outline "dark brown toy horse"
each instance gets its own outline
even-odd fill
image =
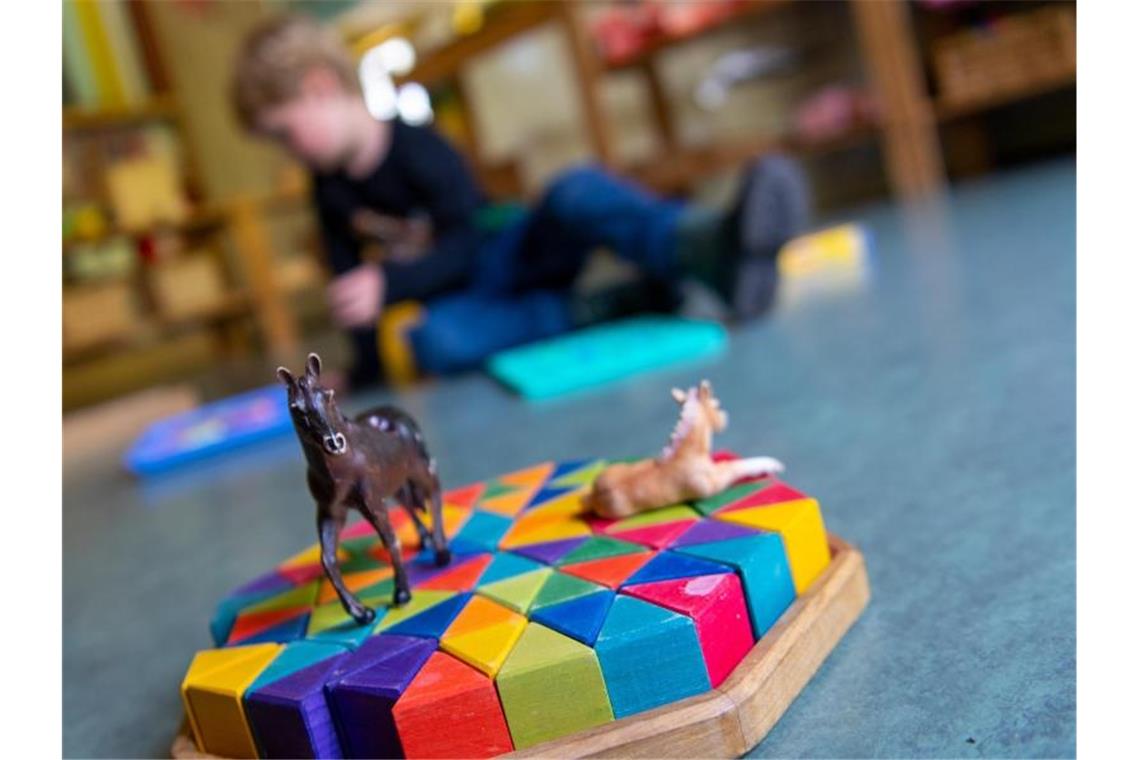
[[[424,546],[432,545],[437,565],[445,565],[451,560],[442,526],[440,488],[435,461],[430,456],[415,420],[401,410],[388,406],[371,409],[349,420],[337,409],[333,391],[319,384],[321,361],[315,353],[309,355],[304,376],[296,379],[286,367],[278,368],[277,375],[287,387],[290,413],[308,465],[307,477],[310,492],[317,504],[317,524],[323,568],[347,613],[361,624],[374,620],[374,611],[360,602],[344,585],[336,555],[340,533],[350,509],[357,509],[376,531],[391,559],[395,578],[393,605],[401,605],[410,600],[410,590],[398,540],[387,514],[397,500],[404,505],[411,516]],[[419,514],[430,500],[433,531],[429,534]]]

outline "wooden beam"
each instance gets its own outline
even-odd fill
[[[930,99],[926,93],[921,64],[907,7],[901,0],[851,0],[851,7],[857,30],[863,63],[878,97],[882,115],[882,141],[890,182],[896,194],[905,198],[922,196],[940,190],[946,182],[936,124]]]

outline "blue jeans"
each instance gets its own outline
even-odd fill
[[[566,171],[550,184],[540,202],[520,219],[482,242],[471,285],[467,290],[433,299],[427,304],[425,321],[410,335],[419,368],[432,373],[446,373],[475,367],[500,350],[565,332],[573,326],[569,305],[569,289],[594,248],[605,247],[639,267],[645,274],[668,282],[676,278],[675,231],[682,204],[657,198],[637,186],[591,166]]]

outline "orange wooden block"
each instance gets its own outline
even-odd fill
[[[393,707],[393,715],[405,756],[412,758],[483,758],[509,752],[514,748],[494,684],[486,675],[446,653],[437,651],[429,659]]]
[[[375,569],[346,574],[343,577],[346,586],[350,591],[355,592],[389,578],[395,574],[391,567],[382,567]],[[322,582],[317,597],[316,603],[321,604],[338,598],[335,589],[326,577]]]
[[[484,499],[479,502],[479,509],[507,516],[513,516],[519,513],[532,498],[535,489],[523,489],[498,496]]]
[[[444,633],[444,637],[452,637],[467,634],[494,625],[511,622],[515,618],[522,616],[499,603],[478,595],[473,595],[466,605]]]
[[[500,483],[534,491],[544,483],[554,469],[554,463],[548,462],[498,477]]]
[[[606,586],[612,589],[616,589],[654,556],[652,552],[645,552],[611,557],[558,567],[562,572]]]

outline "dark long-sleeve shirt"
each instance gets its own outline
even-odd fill
[[[362,208],[400,218],[422,213],[430,219],[433,233],[432,244],[427,254],[411,262],[384,262],[388,304],[407,299],[421,300],[463,285],[470,276],[478,243],[474,216],[484,199],[462,157],[433,128],[409,126],[394,119],[389,151],[378,167],[364,179],[354,179],[341,172],[314,175],[313,190],[324,244],[331,268],[338,275],[361,264],[361,245],[352,225],[353,214]]]

